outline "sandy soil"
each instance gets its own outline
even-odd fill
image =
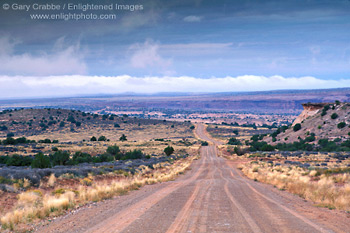
[[[180,177],[175,181],[146,186],[125,196],[120,196],[110,200],[88,206],[56,219],[48,225],[44,224],[36,229],[37,232],[347,232],[350,228],[349,215],[344,212],[315,207],[313,203],[307,202],[296,196],[269,186],[244,178],[233,162],[217,156],[216,145],[221,143],[208,137],[202,125],[198,125],[196,134],[204,140],[212,142],[210,146],[201,148],[201,159],[194,162],[191,171]]]

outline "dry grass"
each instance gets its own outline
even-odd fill
[[[55,185],[56,179],[55,174],[52,173],[49,178],[48,181],[48,186],[50,187],[54,187]]]
[[[133,176],[128,175],[121,179],[117,179],[108,183],[103,181],[101,182],[92,182],[91,178],[84,178],[91,180],[90,184],[83,183],[75,190],[56,189],[54,192],[43,195],[40,190],[33,190],[22,193],[18,195],[18,201],[14,209],[3,216],[0,219],[3,229],[9,229],[13,230],[17,224],[30,222],[35,219],[48,217],[49,216],[55,216],[61,214],[65,211],[78,205],[83,205],[87,203],[100,201],[102,200],[111,198],[115,196],[124,194],[131,190],[137,189],[145,185],[172,180],[178,175],[184,173],[186,169],[188,169],[193,160],[196,159],[196,156],[192,156],[185,159],[177,160],[172,164],[160,163],[154,166],[153,170],[143,165],[139,167],[138,172]]]
[[[297,194],[307,200],[310,200],[314,202],[319,206],[327,207],[331,209],[335,208],[337,209],[350,211],[350,178],[349,174],[340,174],[332,176],[321,175],[318,180],[314,179],[317,172],[314,170],[309,172],[308,170],[293,166],[288,167],[284,166],[272,166],[263,162],[258,163],[251,163],[240,166],[244,174],[250,178],[255,180],[273,185],[282,190],[286,190],[292,193]],[[342,183],[342,185],[338,185],[335,183]]]

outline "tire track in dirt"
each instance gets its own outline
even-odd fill
[[[187,232],[193,232],[195,228],[199,218],[199,214],[192,214],[199,208],[196,208],[196,204],[197,203],[203,203],[204,198],[207,196],[208,192],[207,192],[211,185],[214,180],[210,179],[209,184],[206,180],[210,177],[213,177],[215,171],[216,170],[208,166],[207,169],[210,169],[206,177],[201,182],[197,182],[195,189],[192,194],[183,207],[179,213],[176,218],[167,231],[167,233],[185,232],[185,229],[188,229]],[[208,148],[204,148],[205,156],[209,158],[208,164],[211,164],[213,160],[209,153]],[[194,202],[196,200],[195,204]]]
[[[305,217],[301,215],[287,207],[272,199],[263,194],[257,190],[250,184],[245,180],[246,178],[242,176],[239,172],[235,171],[235,168],[231,167],[232,169],[232,171],[230,173],[231,177],[235,177],[234,173],[233,175],[233,171],[235,172],[238,177],[239,175],[241,179],[239,181],[243,184],[250,188],[256,195],[258,195],[263,198],[269,202],[274,204],[280,208],[284,209],[286,211],[302,221],[313,228],[319,232],[324,232],[324,233],[329,232],[331,231],[325,229],[314,223]]]
[[[222,170],[220,170],[219,172],[220,174],[220,178],[221,176],[224,181],[225,179],[224,189],[226,194],[230,200],[233,205],[234,208],[238,209],[238,210],[245,220],[250,227],[252,231],[256,233],[260,233],[262,232],[258,225],[257,225],[253,219],[249,214],[238,202],[230,192],[228,188],[228,185],[230,181],[228,178],[224,177]]]
[[[208,219],[209,211],[209,205],[207,204],[209,201],[210,196],[214,187],[213,185],[214,181],[214,176],[217,171],[217,166],[215,166],[215,160],[214,161],[213,156],[210,156],[210,162],[214,164],[214,166],[209,167],[212,169],[210,176],[210,180],[208,186],[208,188],[204,197],[204,200],[198,204],[200,206],[196,209],[200,210],[200,212],[197,216],[196,220],[193,225],[189,228],[188,232],[207,232],[207,228],[206,224]]]
[[[152,195],[142,200],[123,210],[116,215],[118,216],[113,216],[85,232],[102,232],[100,233],[109,232],[121,232],[127,227],[134,221],[142,215],[149,209],[157,203],[173,192],[177,190],[182,187],[183,187],[196,180],[199,176],[204,170],[203,169],[208,159],[205,155],[201,161],[201,164],[195,174],[186,180],[182,181],[183,182],[172,183],[158,191]],[[111,229],[116,229],[112,231]]]
[[[270,230],[272,227],[280,232],[296,232],[293,230],[289,229],[290,223],[287,222],[283,215],[285,215],[284,210],[277,205],[273,203],[269,202],[265,199],[264,199],[259,195],[254,192],[251,192],[251,189],[244,184],[240,179],[233,175],[232,171],[230,171],[230,175],[233,179],[230,179],[232,185],[234,186],[234,190],[239,190],[246,199],[245,203],[255,203],[254,207],[258,207],[261,210],[263,210],[264,220],[265,223],[269,223]],[[241,183],[239,186],[237,182]]]

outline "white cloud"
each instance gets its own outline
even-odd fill
[[[62,38],[57,41],[54,47],[54,51],[51,53],[42,52],[38,55],[33,55],[29,53],[16,54],[13,52],[15,46],[20,42],[13,42],[8,37],[0,38],[0,73],[12,75],[36,75],[40,76],[51,75],[76,74],[85,74],[87,69],[82,57],[79,52],[79,44],[66,47],[63,46],[63,40]]]
[[[166,59],[161,56],[159,52],[159,45],[154,43],[150,41],[147,41],[143,44],[135,44],[130,47],[132,54],[130,59],[130,63],[133,68],[137,68],[144,69],[149,72],[154,72],[164,74],[170,74],[174,72],[171,70],[172,62],[170,59]]]
[[[132,77],[127,75],[111,77],[101,76],[93,76],[71,75],[69,76],[51,76],[45,77],[23,76],[0,76],[0,99],[13,98],[36,97],[65,96],[71,96],[93,94],[114,94],[127,92],[146,93],[169,92],[229,92],[252,91],[277,90],[288,89],[318,89],[331,88],[350,87],[350,79],[334,80],[324,80],[313,77],[291,77],[273,76],[269,77],[248,75],[235,77],[228,77],[203,79],[185,76],[175,77],[166,76],[162,77]]]
[[[192,15],[191,16],[187,16],[183,18],[183,21],[188,22],[201,22],[202,18],[203,17]]]
[[[201,50],[206,49],[204,50],[213,49],[226,49],[232,46],[234,44],[232,43],[191,43],[187,44],[169,44],[161,45],[160,47],[163,49],[168,49],[183,50],[194,49]]]

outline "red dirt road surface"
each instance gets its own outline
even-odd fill
[[[147,186],[126,195],[85,207],[67,215],[56,219],[48,225],[40,227],[35,231],[40,232],[98,232],[102,233],[111,232],[165,232],[169,233],[182,232],[318,232],[350,232],[350,217],[347,213],[313,206],[313,203],[307,202],[296,196],[274,188],[270,185],[263,184],[247,179],[235,167],[233,162],[217,156],[216,145],[221,143],[209,137],[206,133],[203,125],[198,125],[196,131],[197,135],[206,141],[210,141],[212,145],[201,148],[201,158],[191,165],[191,170],[174,181]]]

